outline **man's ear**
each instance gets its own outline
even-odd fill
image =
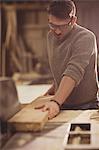
[[[74,25],[76,22],[77,21],[77,17],[76,16],[72,16],[71,21],[69,25]]]

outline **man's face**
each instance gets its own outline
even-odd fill
[[[71,18],[67,19],[61,19],[54,17],[56,16],[50,15],[49,14],[48,20],[50,29],[58,39],[60,39],[64,37],[64,34],[65,36],[67,32],[68,33],[72,27],[71,24]]]

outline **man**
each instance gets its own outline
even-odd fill
[[[48,102],[47,102],[43,105],[39,107],[44,111],[48,110],[49,112],[49,119],[50,119],[56,116],[60,111],[60,109],[93,109],[97,108],[97,93],[98,89],[97,76],[97,52],[96,39],[94,34],[90,31],[76,24],[77,17],[75,16],[76,12],[76,10],[74,2],[70,0],[64,0],[62,1],[53,1],[50,5],[48,9],[48,18],[50,30],[48,34],[48,38],[47,42],[48,46],[48,54],[49,62],[51,70],[54,80],[54,82],[52,86],[47,92],[45,95],[54,95],[52,99]]]

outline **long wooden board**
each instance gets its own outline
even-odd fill
[[[42,130],[44,126],[47,122],[54,123],[61,122],[59,123],[67,122],[73,119],[79,115],[82,111],[78,110],[79,111],[68,111],[70,110],[61,111],[59,115],[52,119],[48,121],[48,111],[44,112],[43,113],[40,109],[36,109],[34,108],[42,104],[43,104],[48,101],[53,97],[51,96],[42,96],[40,97],[39,97],[34,101],[31,103],[27,105],[24,105],[22,109],[22,110],[17,113],[10,119],[7,121],[11,124],[9,125],[12,125],[16,131],[37,131]]]
[[[26,107],[24,108],[13,116],[12,118],[8,120],[8,123],[17,131],[38,131],[42,130],[44,126],[48,119],[48,114],[47,110],[46,112],[43,112],[40,110],[35,109],[31,107],[31,108]]]
[[[35,109],[35,107],[42,104],[51,99],[51,96],[40,96],[42,97],[38,97],[36,100],[29,104],[25,105],[23,105],[21,111],[20,111],[13,116],[13,117],[8,120],[8,122],[12,127],[14,130],[19,131],[38,131],[42,130],[44,126],[48,120],[48,111],[44,112],[43,112],[39,109]]]

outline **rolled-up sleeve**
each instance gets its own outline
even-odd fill
[[[66,63],[66,68],[64,72],[63,71],[63,76],[65,75],[70,77],[75,80],[77,86],[79,84],[83,77],[85,72],[85,70],[89,63],[92,55],[93,55],[95,47],[95,38],[94,34],[89,33],[87,36],[87,34],[83,35],[82,36],[77,38],[75,42],[73,42],[71,50],[71,56],[67,64]]]

